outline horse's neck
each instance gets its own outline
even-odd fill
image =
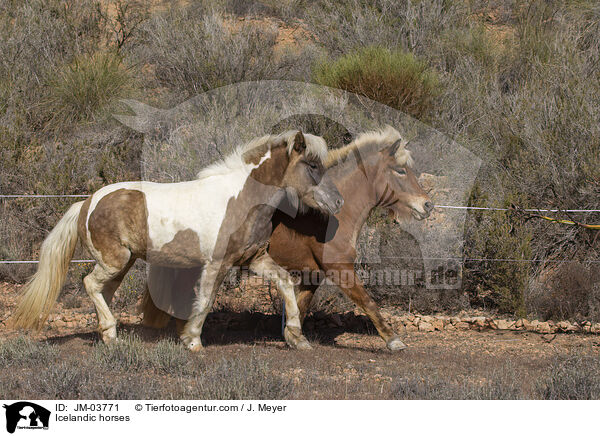
[[[334,181],[344,200],[344,206],[338,218],[342,226],[351,234],[351,243],[355,247],[359,234],[371,211],[377,205],[376,190],[374,185],[376,170],[376,166],[366,164],[364,165],[355,165],[354,168],[338,169],[334,177]]]

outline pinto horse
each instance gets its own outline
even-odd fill
[[[300,348],[311,347],[302,335],[292,279],[284,269],[275,264],[266,251],[266,245],[273,229],[271,221],[274,211],[284,203],[289,214],[309,207],[327,215],[337,213],[344,202],[335,186],[325,174],[324,160],[327,155],[326,143],[322,138],[297,131],[289,131],[278,135],[267,135],[238,148],[223,160],[201,171],[196,180],[178,183],[124,182],[103,187],[85,201],[73,204],[42,244],[38,271],[26,285],[21,301],[12,318],[14,328],[42,327],[63,285],[78,238],[97,262],[92,272],[84,278],[85,289],[95,305],[102,341],[109,342],[116,339],[116,322],[108,305],[120,283],[136,259],[141,258],[150,264],[176,268],[197,268],[202,274],[190,317],[181,336],[183,342],[192,352],[202,349],[200,337],[204,321],[226,272],[234,265],[248,264],[251,270],[276,282],[284,300],[289,306],[285,337],[290,346]]]
[[[308,213],[293,220],[278,212],[274,216],[275,229],[271,237],[268,252],[276,263],[291,271],[304,271],[301,283],[296,286],[296,296],[302,322],[316,290],[325,278],[337,285],[370,318],[389,349],[393,351],[404,349],[405,345],[382,316],[377,305],[366,291],[354,268],[357,238],[370,212],[376,207],[387,209],[397,222],[413,218],[419,220],[427,218],[434,206],[426,192],[421,188],[412,169],[412,159],[399,132],[389,126],[381,131],[363,133],[345,147],[329,151],[327,161],[328,173],[344,198],[345,202],[341,210],[335,217],[328,220],[315,214]],[[155,306],[150,295],[146,292],[143,306],[144,324],[155,327],[164,327],[168,322],[171,316]],[[166,283],[163,292],[192,293],[191,289],[181,285],[186,281]],[[150,281],[169,275],[169,269],[154,270],[151,266]],[[187,281],[192,283],[199,272],[192,270],[184,271],[190,277]]]

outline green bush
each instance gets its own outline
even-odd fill
[[[525,295],[528,283],[530,264],[520,260],[529,260],[531,256],[531,243],[532,235],[528,227],[511,214],[504,211],[475,211],[470,214],[467,226],[465,253],[466,258],[486,260],[466,261],[465,284],[471,295],[472,302],[479,306],[495,308],[502,312],[520,316],[526,316]],[[481,207],[489,206],[484,195],[476,187],[473,192],[470,205]],[[511,202],[507,201],[503,207],[508,207]]]
[[[327,60],[322,61],[315,69],[313,76],[314,81],[319,84],[344,90],[361,95],[407,113],[420,119],[426,119],[435,97],[439,91],[439,83],[436,73],[429,69],[426,63],[418,59],[410,53],[397,50],[393,51],[379,47],[367,47],[341,57],[335,61]]]
[[[64,66],[50,81],[50,93],[47,103],[53,114],[52,125],[60,125],[69,122],[91,119],[97,112],[112,102],[127,95],[131,89],[133,80],[130,69],[125,66],[121,57],[116,51],[91,55],[84,55],[76,57],[74,61]]]

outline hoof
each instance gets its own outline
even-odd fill
[[[306,338],[302,336],[301,340],[296,344],[296,349],[301,350],[312,350],[313,348],[310,344],[306,339]]]
[[[117,337],[116,326],[114,326],[104,330],[100,330],[100,333],[102,341],[106,344],[108,344],[113,343],[117,341]]]
[[[286,327],[284,330],[284,336],[287,344],[292,348],[300,350],[311,350],[312,347],[307,340],[302,334],[300,329],[296,327]]]
[[[401,341],[401,339],[397,336],[393,337],[387,341],[387,348],[391,351],[399,351],[404,349],[408,347]]]
[[[182,337],[181,339],[184,344],[189,351],[196,353],[202,351],[203,349],[202,343],[200,337]]]
[[[187,346],[190,352],[197,353],[201,352],[203,349],[203,347],[201,343],[200,342],[196,343],[194,342],[192,342]]]

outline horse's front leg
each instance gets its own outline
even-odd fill
[[[303,350],[312,349],[306,338],[302,335],[299,311],[295,296],[293,279],[289,273],[283,268],[274,262],[267,253],[251,261],[250,270],[257,274],[274,282],[285,303],[286,317],[286,326],[284,330],[284,336],[286,341],[290,347]]]
[[[180,337],[183,343],[193,352],[198,352],[202,350],[201,336],[203,325],[209,312],[213,306],[216,297],[217,291],[231,265],[220,262],[212,262],[206,264],[202,273],[200,279],[195,288],[196,292],[196,298],[194,302],[191,315],[184,327]]]

